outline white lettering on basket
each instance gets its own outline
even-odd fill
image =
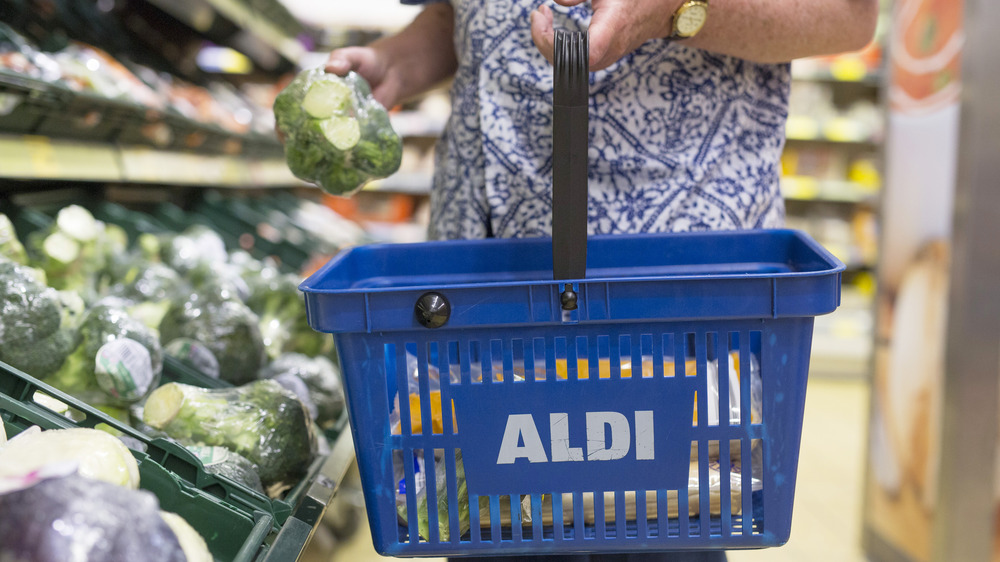
[[[581,446],[571,446],[569,434],[570,417],[568,413],[549,413],[551,462],[605,461],[623,459],[630,453],[632,444],[632,428],[627,417],[621,412],[586,412],[585,417],[587,445],[586,457]],[[508,416],[496,464],[513,464],[519,459],[526,459],[530,463],[546,463],[549,459],[532,414],[513,414]],[[655,451],[653,411],[634,411],[635,445],[635,460],[655,460]]]

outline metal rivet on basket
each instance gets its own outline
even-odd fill
[[[578,297],[576,292],[568,285],[567,288],[562,292],[560,298],[563,311],[569,311],[577,309],[577,303]]]
[[[450,304],[444,296],[435,292],[429,292],[424,294],[418,299],[415,307],[415,311],[418,322],[425,327],[430,328],[438,328],[444,325],[448,321],[451,311]]]

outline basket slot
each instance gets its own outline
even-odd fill
[[[751,509],[748,513],[752,514],[752,526],[754,535],[763,534],[765,522],[764,518],[765,508],[765,499],[763,493],[755,491],[749,494],[752,500],[752,505]],[[766,450],[769,444],[763,441],[756,446],[761,447],[761,455],[755,455],[751,454],[751,475],[763,475],[763,458],[765,458]]]
[[[416,490],[417,488],[415,466],[419,466],[423,473],[425,465],[422,465],[423,455],[423,450],[413,450],[403,449],[403,465],[405,477],[405,487],[408,533],[409,543],[414,544],[419,543],[418,518],[414,516],[418,513],[417,507]]]

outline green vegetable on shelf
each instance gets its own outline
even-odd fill
[[[205,295],[194,293],[185,300],[174,302],[160,324],[160,340],[168,345],[176,339],[185,338],[198,342],[210,351],[219,364],[219,378],[233,384],[241,384],[254,380],[257,372],[265,362],[265,349],[258,322],[258,317],[244,304],[235,298],[224,299],[217,295]]]
[[[77,205],[70,205],[59,210],[54,222],[47,228],[34,232],[28,236],[28,246],[31,263],[44,271],[48,285],[56,289],[77,291],[88,303],[94,301],[102,290],[101,281],[114,256],[126,253],[127,235],[121,227],[97,221],[88,210]]]
[[[0,257],[5,258],[22,265],[27,265],[28,261],[27,255],[24,247],[16,235],[13,225],[8,217],[0,212]]]
[[[146,401],[142,415],[146,424],[187,445],[200,445],[224,447],[243,456],[257,467],[261,481],[269,496],[277,497],[303,477],[317,451],[317,438],[305,407],[293,394],[274,381],[264,380],[233,388],[219,389],[205,389],[178,383],[168,383],[155,390]]]
[[[300,73],[275,99],[274,110],[278,129],[284,136],[286,161],[292,173],[301,179],[315,183],[330,193],[344,195],[352,193],[369,181],[396,173],[401,164],[402,142],[391,126],[386,110],[374,99],[366,82],[353,71],[344,77],[326,73],[320,67]]]
[[[79,329],[75,349],[55,374],[45,378],[46,382],[90,404],[122,407],[141,400],[157,385],[162,371],[162,349],[155,332],[128,314],[124,309],[108,304],[99,304],[86,312]]]
[[[315,419],[320,428],[328,429],[334,426],[344,411],[346,401],[339,368],[330,360],[324,356],[312,357],[296,353],[288,353],[281,356],[260,371],[260,379],[274,379],[282,383],[282,377],[291,377],[300,381],[304,384],[309,399],[315,408]]]
[[[58,370],[75,345],[75,337],[73,309],[64,306],[61,294],[39,282],[31,269],[0,258],[0,319],[0,360],[37,377],[44,377]]]

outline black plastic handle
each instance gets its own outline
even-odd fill
[[[586,274],[587,236],[587,208],[588,128],[589,74],[588,37],[586,32],[571,32],[559,30],[555,32],[554,49],[552,233],[553,247],[553,274],[555,280],[582,279]]]

